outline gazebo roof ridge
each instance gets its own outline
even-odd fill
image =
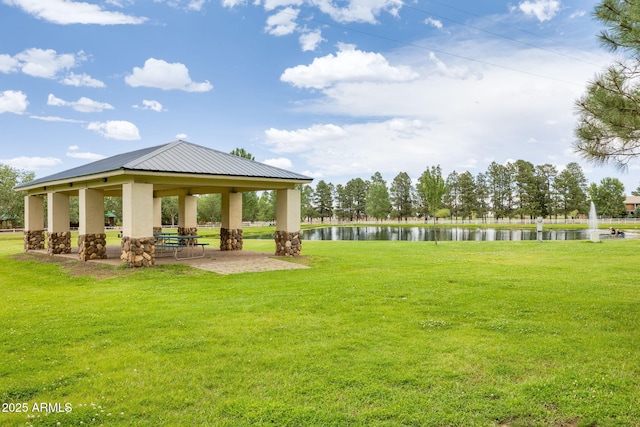
[[[173,174],[178,173],[238,177],[244,177],[291,180],[305,182],[309,182],[313,179],[303,175],[203,146],[195,144],[182,140],[178,140],[165,144],[141,149],[116,155],[18,185],[15,189],[20,190],[57,181],[73,180],[79,178],[119,171],[131,171],[154,172]]]

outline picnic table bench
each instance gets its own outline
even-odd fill
[[[177,260],[200,258],[204,257],[205,253],[205,247],[209,245],[209,243],[198,242],[198,239],[203,237],[196,235],[179,235],[175,233],[153,233],[156,240],[155,248],[156,248],[156,257],[168,256],[172,256]]]

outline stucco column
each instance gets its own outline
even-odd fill
[[[242,250],[243,241],[242,220],[242,193],[222,193],[221,202],[221,218],[220,241],[220,250]]]
[[[276,255],[287,256],[299,256],[302,246],[300,225],[301,207],[301,198],[300,191],[295,189],[277,190],[276,209],[276,231],[275,235],[276,249]]]
[[[131,267],[149,267],[154,265],[155,255],[155,239],[153,236],[153,221],[154,213],[153,209],[154,205],[153,198],[153,184],[132,182],[123,184],[122,191],[123,213],[123,236],[121,246],[122,251],[121,258],[124,261]]]
[[[94,259],[107,259],[106,246],[106,236],[104,228],[105,215],[104,208],[104,193],[101,189],[79,189],[79,225],[78,248],[79,259],[83,261]]]
[[[71,253],[70,213],[70,207],[69,196],[64,193],[48,193],[48,202],[47,206],[48,212],[48,255]]]
[[[44,198],[40,196],[25,196],[24,201],[25,218],[24,241],[24,248],[25,252],[31,250],[41,250],[45,248],[44,215]]]
[[[153,232],[162,232],[162,198],[158,197],[153,197]]]
[[[178,200],[179,204],[178,223],[178,235],[197,235],[197,197],[192,195],[179,195]]]

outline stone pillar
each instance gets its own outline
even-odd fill
[[[43,250],[45,246],[44,217],[44,201],[43,197],[37,196],[25,196],[24,200],[25,218],[24,241],[24,248],[25,252],[31,250]]]
[[[84,261],[95,259],[107,259],[106,236],[104,229],[105,214],[104,209],[104,192],[101,190],[84,188],[79,190],[79,223],[78,252],[79,260]]]
[[[155,238],[153,237],[154,217],[153,184],[131,182],[123,184],[122,190],[123,208],[123,236],[121,244],[121,259],[130,267],[152,267],[155,262]]]
[[[179,203],[178,223],[178,227],[177,231],[179,235],[198,235],[197,220],[197,197],[190,195],[179,195],[178,199]]]
[[[222,210],[222,217],[220,233],[220,250],[242,250],[243,244],[242,217],[242,193],[223,193],[221,198]]]
[[[153,197],[153,233],[159,232],[157,233],[162,232],[162,198],[158,197]]]
[[[49,255],[62,254],[71,253],[70,215],[70,210],[69,195],[62,193],[48,193],[48,246],[47,251]]]
[[[275,254],[281,256],[298,256],[301,252],[302,245],[300,225],[301,205],[301,198],[300,191],[295,189],[277,190],[276,211],[276,223],[277,221],[275,236],[276,249]]]

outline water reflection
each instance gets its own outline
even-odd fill
[[[459,241],[538,240],[537,231],[533,229],[508,229],[451,227],[445,228],[438,227],[435,232],[431,227],[368,226],[367,226],[331,226],[315,229],[303,230],[303,240],[393,240],[416,241],[433,241],[436,236],[438,241]],[[586,230],[554,230],[542,230],[542,240],[584,240],[589,238]]]

